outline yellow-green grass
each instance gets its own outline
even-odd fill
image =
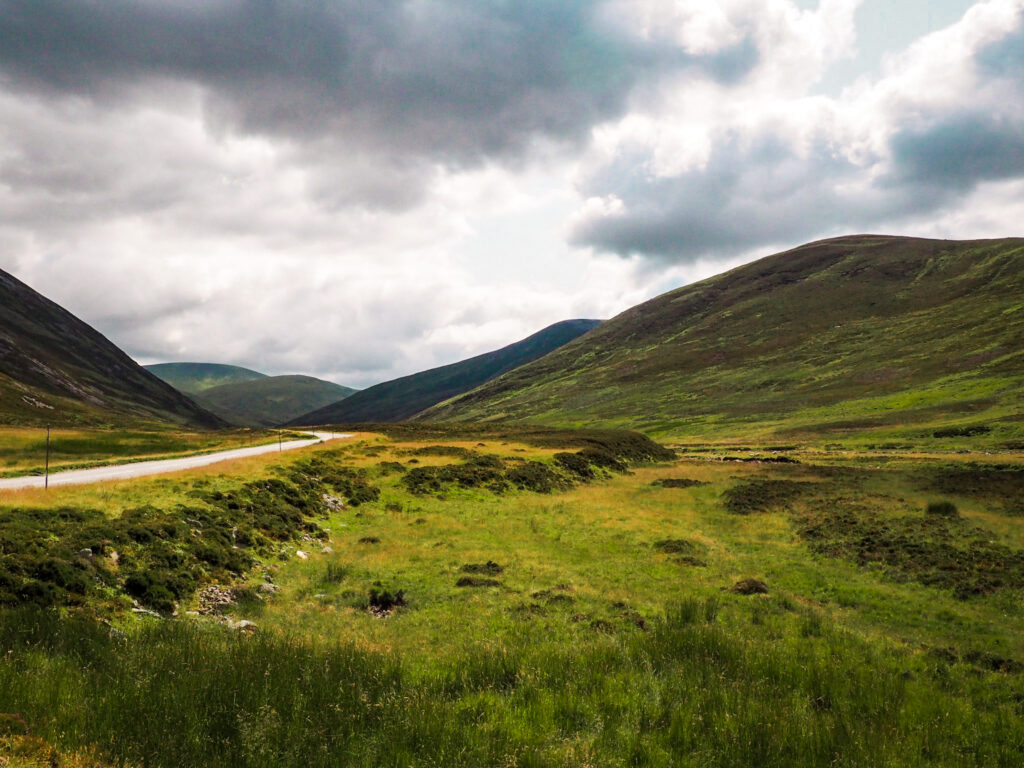
[[[721,491],[744,478],[785,473],[785,477],[803,478],[802,467],[685,459],[674,465],[635,469],[632,473],[549,496],[530,494],[495,495],[476,491],[452,491],[443,499],[408,496],[395,474],[377,480],[384,490],[379,504],[333,515],[328,524],[334,553],[272,565],[285,596],[260,612],[265,626],[430,656],[441,644],[472,645],[518,629],[523,622],[519,609],[538,602],[530,596],[546,589],[572,597],[572,609],[529,619],[568,639],[587,630],[592,619],[620,620],[632,610],[650,618],[659,615],[666,603],[686,595],[716,595],[743,577],[759,577],[770,584],[772,598],[782,596],[819,611],[868,636],[882,636],[902,647],[959,645],[1024,658],[1024,612],[1014,606],[1021,593],[1001,593],[964,602],[941,590],[889,579],[878,570],[811,554],[784,512],[737,517],[721,508]],[[937,494],[915,487],[907,476],[928,460],[911,457],[904,461],[869,464],[859,490],[889,516],[919,515]],[[1015,549],[1024,549],[1024,522],[977,500],[959,499],[960,513]],[[391,589],[405,589],[412,607],[387,620],[376,619],[355,604],[377,581]],[[500,588],[455,589],[461,566],[491,560],[507,567]],[[656,541],[674,538],[690,539],[707,546],[706,567],[682,566],[652,547]],[[542,459],[554,452],[492,443],[476,450]],[[365,457],[353,452],[352,463],[370,468],[382,460],[403,460],[404,443],[385,453]],[[649,484],[663,477],[687,477],[709,484],[688,489],[659,488]],[[339,585],[322,582],[328,564],[345,567],[349,574]],[[420,457],[421,463],[445,464],[445,457]],[[830,467],[858,463],[828,457]],[[359,543],[359,538],[379,537],[380,544]],[[741,607],[752,599],[725,597]],[[588,621],[571,621],[574,615],[584,613]]]
[[[440,443],[504,459],[550,462],[556,452],[508,439],[397,441],[377,434],[292,454],[264,456],[169,477],[0,498],[0,504],[93,505],[117,514],[142,500],[171,509],[197,487],[229,488],[317,455],[364,471],[381,492],[379,500],[331,513],[322,521],[328,540],[290,543],[250,573],[253,588],[270,578],[282,591],[230,610],[261,627],[256,639],[227,638],[208,617],[163,622],[204,628],[196,637],[154,630],[152,619],[129,625],[124,654],[142,675],[163,662],[267,669],[268,689],[257,696],[253,680],[219,674],[220,685],[239,685],[238,703],[223,705],[234,718],[219,731],[196,719],[164,743],[116,725],[120,756],[164,764],[179,755],[206,755],[211,764],[408,765],[813,765],[832,760],[841,765],[1012,765],[1024,738],[1019,709],[1024,690],[1024,595],[1018,586],[960,600],[953,591],[901,578],[894,570],[814,553],[800,532],[804,515],[828,515],[827,505],[859,504],[888,521],[921,518],[929,501],[951,500],[960,512],[955,525],[980,526],[1012,550],[1024,550],[1024,517],[1014,516],[1010,497],[937,493],[930,483],[945,466],[972,467],[992,462],[992,457],[824,451],[788,452],[799,464],[722,461],[715,452],[633,469],[550,494],[449,487],[437,494],[411,495],[390,461],[410,467],[455,464],[463,459],[420,449]],[[366,724],[357,739],[322,755],[310,747],[332,736],[289,716],[316,695],[319,709],[302,716],[318,723],[333,701],[360,695],[368,710],[351,716]],[[728,491],[759,480],[809,484],[815,492],[752,514],[729,512]],[[180,671],[180,690],[159,676],[139,685],[136,707],[149,689],[179,695],[183,711],[216,667]],[[403,591],[406,604],[384,618],[366,609],[370,590]],[[494,586],[456,587],[466,565],[500,564]],[[321,689],[341,648],[358,682],[340,683],[336,694]],[[48,736],[68,749],[89,745],[87,724],[75,719],[62,740],[48,724]],[[63,655],[50,663],[37,656],[27,664],[56,694]],[[765,581],[765,595],[736,595],[729,588],[746,577]],[[664,542],[693,542],[695,558],[679,557]],[[654,486],[652,482],[684,477],[702,484],[684,488]],[[146,722],[158,722],[167,706],[147,706]],[[239,750],[221,756],[210,733]],[[296,683],[276,671],[276,662],[301,677]],[[41,694],[22,693],[38,711]],[[221,700],[226,692],[216,687],[205,694]],[[822,757],[830,744],[845,751]]]

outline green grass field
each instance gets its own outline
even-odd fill
[[[1024,747],[1024,460],[1020,455],[859,450],[750,450],[734,445],[691,445],[671,460],[608,434],[396,427],[388,434],[365,434],[343,446],[249,459],[224,468],[89,488],[24,492],[1,499],[2,587],[57,579],[62,561],[91,579],[78,593],[53,587],[49,609],[29,608],[16,599],[0,615],[0,741],[18,765],[68,765],[355,766],[1017,766]],[[175,619],[132,614],[132,599],[169,614],[155,592],[130,591],[127,575],[160,564],[201,584],[218,582],[235,600],[213,609],[193,591],[182,592]],[[98,509],[105,542],[83,563],[63,509]],[[250,634],[229,629],[225,619],[253,621],[260,630]],[[333,511],[322,503],[324,493],[349,501]],[[231,552],[253,556],[247,566],[231,561]]]

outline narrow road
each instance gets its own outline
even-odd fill
[[[50,474],[49,486],[93,483],[108,480],[128,479],[150,475],[167,473],[204,466],[227,460],[280,451],[278,443],[230,450],[202,455],[171,459],[157,460],[68,471]],[[314,439],[286,441],[280,444],[280,450],[292,450],[306,447],[337,438],[345,438],[353,435],[345,433],[335,433],[313,432]],[[44,487],[44,476],[27,476],[23,477],[0,479],[0,490]]]

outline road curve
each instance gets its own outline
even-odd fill
[[[235,449],[188,457],[138,462],[118,465],[113,465],[54,473],[49,476],[49,486],[96,483],[101,481],[128,479],[151,475],[167,473],[204,466],[231,459],[248,457],[281,450],[299,449],[337,438],[352,437],[347,433],[312,432],[314,439],[296,440],[272,444]],[[42,475],[0,479],[0,490],[44,487],[45,479]]]

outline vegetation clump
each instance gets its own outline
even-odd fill
[[[764,581],[754,578],[747,578],[738,582],[731,587],[729,591],[738,594],[744,595],[765,594],[769,591],[767,585]]]
[[[728,488],[723,495],[725,507],[728,511],[737,514],[746,515],[765,512],[784,507],[805,492],[811,484],[783,479],[756,479]]]
[[[495,579],[477,576],[463,576],[458,579],[455,584],[456,587],[464,587],[475,588],[500,586],[501,582]]]
[[[857,503],[840,501],[831,504],[825,509],[805,510],[795,516],[798,525],[797,532],[815,552],[831,557],[841,557],[862,565],[874,564],[883,567],[891,579],[910,581],[951,590],[959,600],[991,593],[998,589],[1024,589],[1024,552],[993,541],[991,532],[970,525],[961,518],[935,514],[919,516],[886,517]]]
[[[689,478],[663,478],[652,481],[651,485],[656,487],[669,488],[674,488],[683,489],[705,485],[707,483]]]
[[[951,518],[959,517],[959,511],[954,503],[947,501],[938,501],[936,502],[931,502],[926,505],[925,512],[928,515],[932,515]]]
[[[475,574],[497,575],[504,572],[504,567],[493,561],[489,560],[485,563],[475,563],[463,565],[460,570],[464,573]]]

